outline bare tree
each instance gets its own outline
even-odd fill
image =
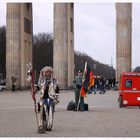
[[[0,27],[0,73],[3,74],[3,78],[7,77],[6,76],[6,33],[5,26],[1,26],[3,27]]]
[[[33,65],[36,72],[37,78],[38,76],[40,71],[44,66],[48,65],[53,67],[53,37],[52,33],[40,33],[38,34],[33,36]],[[75,51],[75,62],[74,60],[75,66],[75,73],[78,72],[79,69],[83,69],[84,67],[85,62],[87,61],[94,75],[99,75],[103,76],[107,78],[111,76],[114,77],[115,77],[115,69],[107,65],[101,63],[93,59],[85,53],[82,53],[77,51],[76,53]],[[6,39],[6,33],[5,26],[1,26],[3,27],[0,27],[0,73],[1,73],[6,77]]]
[[[52,66],[53,66],[53,37],[51,33],[39,33],[38,35],[34,35],[33,40],[33,61],[34,69],[36,70],[37,78],[39,73],[39,72],[43,67],[47,65]],[[75,54],[75,62],[74,60],[75,66],[75,74],[77,73],[79,69],[84,69],[84,65],[86,61],[87,61],[90,67],[93,72],[94,75],[98,75],[103,76],[106,78],[115,77],[115,69],[107,65],[101,63],[93,59],[85,53],[83,53],[76,51]]]
[[[38,35],[34,35],[33,40],[33,65],[36,72],[37,78],[38,76],[40,71],[43,67],[47,65],[52,67],[53,65],[53,38],[51,33],[45,34],[47,33],[39,33]]]
[[[79,69],[84,69],[84,65],[86,61],[87,61],[90,67],[93,72],[94,75],[98,75],[103,76],[106,78],[115,77],[115,69],[112,69],[114,68],[107,65],[101,63],[93,59],[89,56],[87,54],[83,53],[77,51],[76,53],[75,51],[75,73],[77,73]]]

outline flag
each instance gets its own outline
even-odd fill
[[[83,80],[82,83],[81,91],[80,92],[82,97],[85,97],[88,92],[90,89],[90,87],[94,85],[94,77],[92,72],[88,64],[87,63],[86,61],[85,66],[83,77],[82,80]]]

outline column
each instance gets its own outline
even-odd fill
[[[11,76],[12,77],[16,78],[16,88],[25,88],[30,85],[26,82],[26,65],[29,61],[32,62],[32,4],[30,3],[7,3],[7,8],[6,27],[6,88],[11,90],[12,84]]]
[[[28,87],[29,86],[29,82],[25,80],[27,73],[27,68],[26,63],[27,65],[30,61],[32,64],[32,56],[33,58],[32,51],[32,43],[33,31],[32,27],[33,29],[32,16],[32,3],[25,3],[21,5],[21,43],[20,41],[21,45],[21,76],[20,74],[21,78],[21,88],[23,89]]]
[[[74,20],[74,15],[73,10],[74,8],[72,3],[55,3],[54,6],[54,36],[53,61],[54,74],[58,80],[59,82],[60,88],[64,89],[68,88],[72,86],[72,82],[74,78],[74,24],[73,26]]]
[[[131,46],[131,42],[132,36],[131,38],[132,30],[132,4],[130,3],[117,3],[116,6],[116,80],[120,81],[120,76],[121,72],[131,72],[131,56],[132,58],[131,50],[132,52]]]
[[[21,55],[20,46],[20,6],[22,5],[18,4],[14,3],[15,4],[10,3],[10,5],[8,2],[7,6],[7,10],[6,25],[6,87],[7,89],[11,89],[12,85],[12,79],[11,81],[12,76],[16,78],[17,80],[17,88],[19,88],[20,82],[20,77],[21,71],[20,66],[21,68],[20,61],[20,53]]]

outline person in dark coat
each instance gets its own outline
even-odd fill
[[[75,111],[79,110],[78,109],[78,105],[80,107],[80,111],[84,111],[84,97],[82,97],[80,96],[80,92],[82,85],[82,71],[80,70],[79,69],[78,74],[75,78],[74,82],[75,86]]]

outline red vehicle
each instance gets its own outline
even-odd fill
[[[128,106],[139,106],[140,109],[140,73],[128,72],[124,72],[123,74],[122,72],[120,79],[121,77],[120,82],[120,88],[118,102],[119,100],[119,106],[120,108]]]

